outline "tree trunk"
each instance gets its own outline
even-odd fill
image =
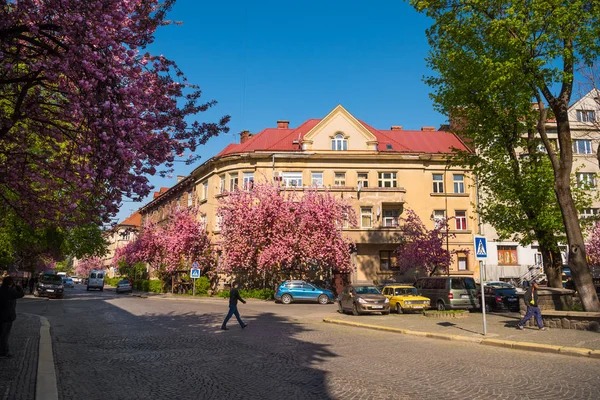
[[[562,257],[557,245],[554,249],[550,247],[546,247],[540,243],[540,250],[542,254],[543,260],[544,273],[546,274],[548,281],[548,287],[562,288]]]

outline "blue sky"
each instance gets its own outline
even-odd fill
[[[423,76],[430,74],[424,61],[429,48],[424,32],[431,22],[404,2],[387,0],[371,2],[349,0],[305,1],[296,3],[277,1],[240,1],[200,2],[196,0],[179,0],[167,18],[184,23],[160,28],[150,49],[153,54],[162,54],[177,62],[190,81],[201,86],[204,100],[217,100],[219,104],[209,111],[198,115],[199,121],[215,121],[222,115],[231,115],[230,133],[212,139],[196,152],[202,156],[200,163],[215,155],[228,144],[239,140],[239,132],[246,129],[256,133],[267,127],[275,127],[277,119],[289,120],[292,128],[311,118],[322,118],[337,105],[341,104],[357,117],[377,128],[386,129],[393,125],[401,125],[406,129],[419,129],[423,126],[439,126],[447,119],[435,111],[429,97],[430,89],[422,81]],[[178,163],[172,178],[149,177],[156,189],[162,186],[169,187],[176,183],[176,175],[187,175],[196,167]],[[150,196],[141,203],[124,202],[118,217],[120,221],[149,201]]]

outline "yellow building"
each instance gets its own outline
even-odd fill
[[[199,205],[208,232],[218,240],[219,231],[216,213],[220,198],[233,190],[246,188],[255,181],[275,182],[290,190],[302,191],[309,186],[328,191],[350,201],[357,214],[359,227],[346,227],[343,232],[358,244],[354,259],[356,270],[352,277],[352,282],[367,282],[391,279],[414,282],[414,273],[403,277],[396,271],[394,251],[398,234],[398,220],[406,208],[414,209],[429,229],[433,228],[436,219],[450,216],[450,238],[447,244],[449,250],[468,249],[456,255],[450,273],[472,275],[478,270],[473,251],[473,234],[477,232],[477,220],[472,205],[476,203],[476,193],[473,179],[466,170],[449,164],[445,158],[455,149],[467,149],[455,134],[425,127],[418,131],[403,130],[401,126],[394,126],[387,130],[378,130],[357,119],[340,105],[322,119],[310,119],[295,128],[290,127],[288,121],[277,121],[277,128],[268,128],[254,135],[244,130],[240,135],[240,143],[230,145],[195,169],[190,175],[140,209],[143,218],[164,219],[169,208],[176,204],[183,206]]]

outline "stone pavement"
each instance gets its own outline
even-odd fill
[[[16,320],[13,324],[9,341],[10,351],[15,357],[11,359],[0,359],[0,399],[5,400],[33,400],[35,396],[36,383],[38,360],[38,348],[40,333],[40,320],[37,316],[19,313]]]
[[[441,318],[426,317],[421,314],[412,314],[368,315],[356,316],[344,314],[337,314],[323,320],[326,322],[372,329],[385,330],[392,332],[449,340],[460,340],[501,347],[583,356],[589,356],[600,359],[600,333],[589,331],[558,329],[549,329],[545,331],[540,331],[535,327],[526,327],[523,331],[515,328],[521,317],[518,313],[496,313],[486,314],[487,335],[483,336],[483,328],[482,313],[474,312],[462,318]]]

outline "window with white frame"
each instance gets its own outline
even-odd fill
[[[464,175],[462,174],[456,174],[452,177],[454,177],[454,193],[461,194],[465,193],[464,182]]]
[[[361,227],[364,228],[371,228],[372,226],[372,207],[361,207]]]
[[[202,184],[203,189],[202,192],[202,200],[207,200],[208,198],[208,180]]]
[[[446,218],[446,214],[445,210],[434,210],[433,212],[433,216],[434,224],[435,228],[440,228]]]
[[[360,188],[367,188],[369,187],[368,182],[368,173],[366,172],[358,172],[357,175],[357,183]]]
[[[464,210],[456,210],[455,212],[456,230],[466,230],[467,228],[467,224],[466,211]]]
[[[243,189],[246,190],[250,190],[253,188],[254,182],[254,173],[252,172],[244,172],[243,175]]]
[[[215,228],[216,230],[220,230],[222,227],[222,216],[219,214],[216,215]]]
[[[577,140],[573,140],[573,152],[576,154],[592,154],[592,147],[591,140],[581,139],[575,139]]]
[[[594,173],[577,173],[576,175],[578,186],[582,188],[595,188],[596,186],[596,174]]]
[[[589,218],[598,217],[600,210],[599,208],[586,208],[581,211],[581,218]]]
[[[319,187],[323,187],[323,172],[312,172],[311,175],[311,186]]]
[[[219,193],[221,194],[225,193],[226,189],[226,179],[225,175],[222,175],[219,177],[220,179]]]
[[[443,174],[433,174],[433,193],[444,193],[444,191]]]
[[[282,175],[282,184],[287,187],[302,187],[303,183],[302,182],[302,172],[282,172],[281,177]]]
[[[391,208],[385,207],[387,208],[383,208],[382,212],[383,216],[382,219],[382,223],[384,227],[398,227],[399,223],[400,208]]]
[[[193,192],[191,191],[189,191],[187,197],[187,206],[190,207],[193,205]]]
[[[233,192],[237,190],[238,188],[238,174],[236,173],[232,173],[231,175],[230,173],[229,190],[231,192]]]
[[[576,113],[578,122],[596,122],[595,111],[593,110],[577,110]]]
[[[466,271],[467,269],[467,257],[464,255],[458,255],[457,259],[458,261],[458,270],[462,271]]]
[[[344,172],[335,172],[334,175],[334,187],[342,187],[346,186],[346,173]]]
[[[203,228],[206,229],[207,227],[207,215],[205,214],[201,216],[200,221]]]
[[[540,141],[537,145],[536,147],[537,151],[545,153],[547,153],[547,150],[544,143]],[[557,139],[549,139],[550,144],[553,150],[558,150],[558,144]]]
[[[379,172],[378,175],[378,186],[381,187],[385,187],[392,188],[397,187],[397,176],[396,172]]]
[[[340,151],[344,151],[347,150],[347,140],[344,136],[343,134],[339,133],[335,135],[335,136],[332,140],[332,150]]]

